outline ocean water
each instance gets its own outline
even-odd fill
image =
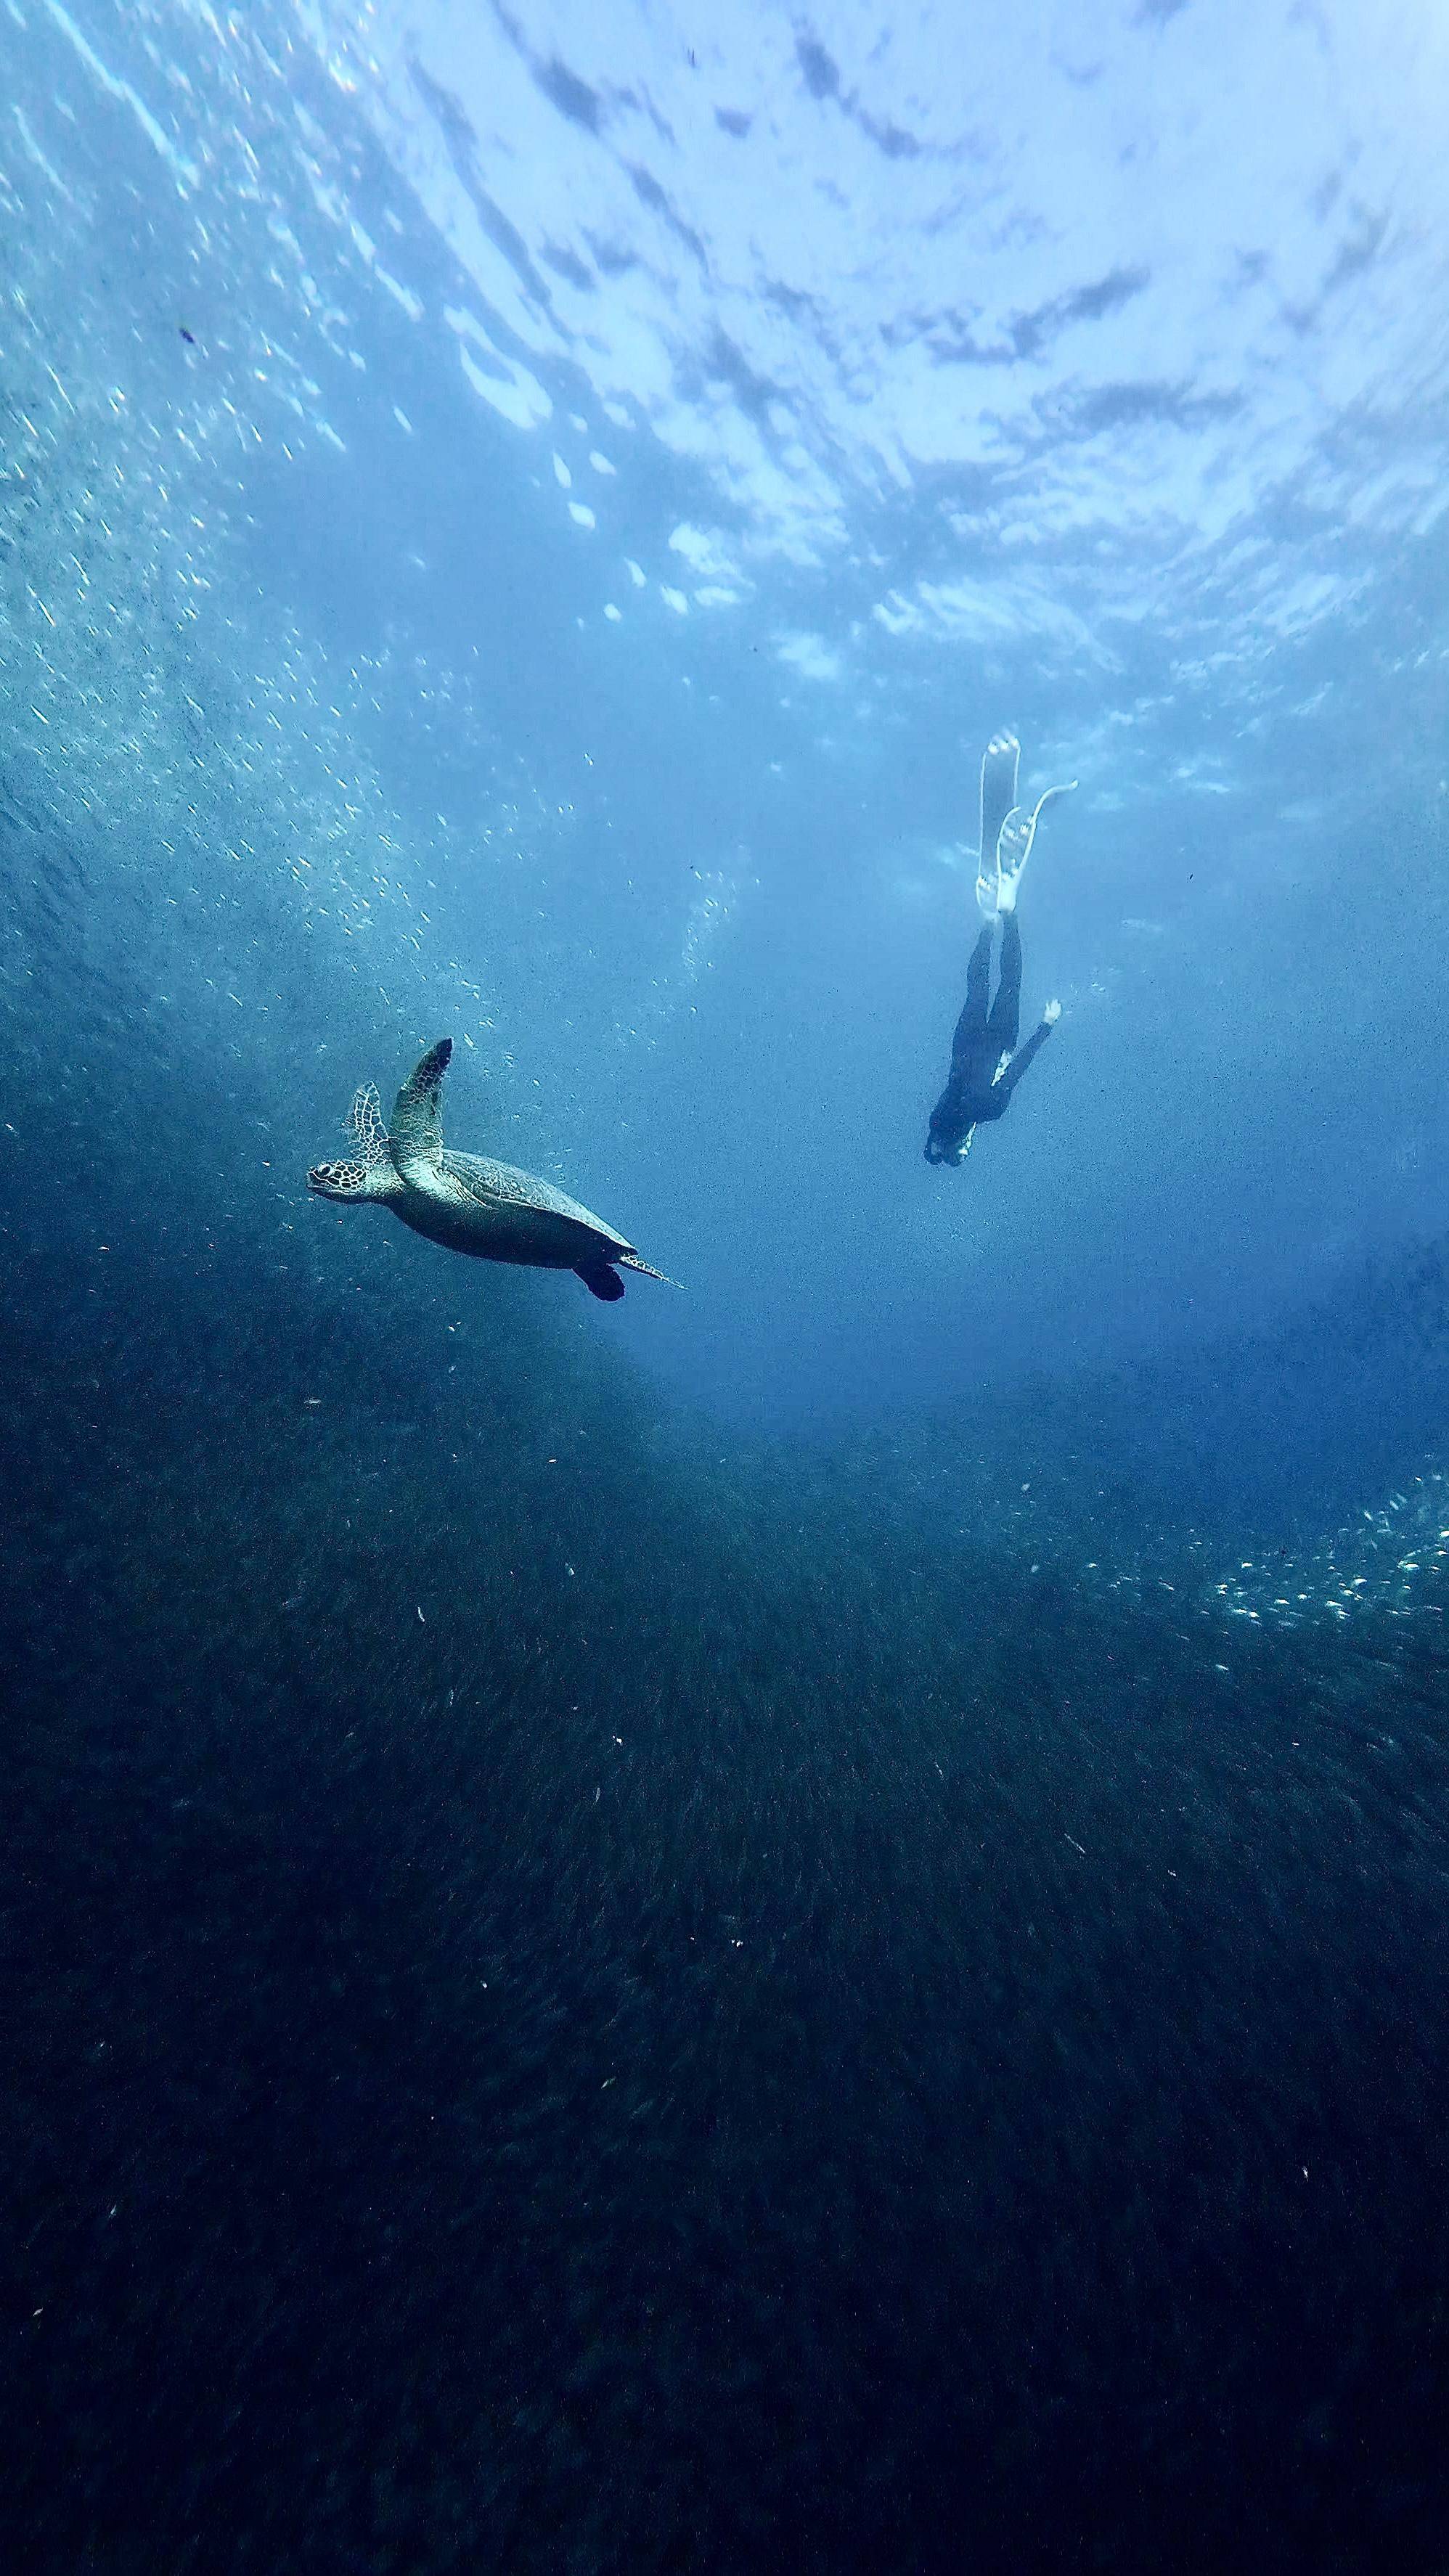
[[[1087,0],[1001,12],[463,6],[463,0],[6,0],[0,11],[0,1235],[5,1269],[2,2518],[15,2565],[92,2576],[1154,2571],[1439,2576],[1449,2567],[1449,1653],[1449,820],[1445,26],[1420,0]],[[447,1138],[528,1168],[603,1211],[669,1279],[600,1305],[568,1274],[473,1263],[306,1189],[362,1082],[393,1089],[448,1034]],[[1060,998],[1051,1044],[958,1172],[922,1159],[974,936],[976,771],[1000,727],[1018,730],[1029,795],[1064,779],[1021,884],[1025,1029]]]

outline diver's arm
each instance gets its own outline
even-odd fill
[[[1051,1008],[1026,1041],[1017,1051],[994,1087],[1009,1097],[1050,1035],[1059,1015],[1059,1007]]]

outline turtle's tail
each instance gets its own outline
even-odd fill
[[[662,1283],[681,1289],[682,1285],[632,1252],[621,1252],[610,1257],[620,1266],[650,1277]]]

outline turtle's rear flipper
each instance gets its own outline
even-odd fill
[[[606,1302],[614,1302],[623,1297],[625,1290],[624,1283],[615,1269],[605,1263],[595,1268],[578,1270],[577,1274],[595,1297]]]

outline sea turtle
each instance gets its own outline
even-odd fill
[[[390,1133],[383,1127],[377,1090],[370,1084],[357,1090],[347,1122],[356,1150],[349,1159],[314,1166],[307,1174],[309,1190],[329,1199],[386,1203],[410,1228],[455,1251],[505,1263],[573,1270],[596,1297],[613,1302],[625,1294],[620,1266],[663,1280],[621,1234],[547,1182],[495,1160],[444,1148],[438,1097],[454,1043],[445,1037],[428,1050],[397,1094]]]

